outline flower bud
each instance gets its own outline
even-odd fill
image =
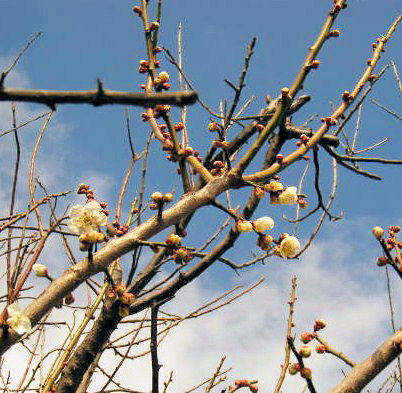
[[[252,226],[251,222],[243,219],[238,219],[240,220],[236,221],[236,228],[238,232],[249,232],[253,230],[253,226]]]
[[[300,335],[300,340],[305,344],[306,344],[311,341],[314,337],[314,334],[309,332],[305,332]]]
[[[322,344],[318,344],[317,346],[316,344],[315,351],[320,354],[327,352],[326,351],[326,346]]]
[[[150,24],[149,29],[151,31],[157,30],[160,26],[159,22],[155,21],[154,21]]]
[[[265,193],[264,189],[260,187],[255,187],[254,190],[254,196],[259,199],[262,199],[264,197]]]
[[[306,358],[310,356],[311,354],[311,348],[308,346],[302,346],[299,351],[299,353],[302,357]]]
[[[92,231],[81,234],[79,237],[79,241],[82,243],[86,243],[91,244],[100,243],[104,241],[105,240],[105,236],[103,233],[96,231]]]
[[[381,239],[384,233],[384,229],[383,228],[379,226],[375,226],[372,230],[373,235],[378,239]]]
[[[303,198],[298,198],[297,202],[300,208],[304,209],[308,207],[308,202]]]
[[[235,380],[235,385],[239,387],[245,387],[249,385],[249,380]]]
[[[169,72],[163,71],[161,72],[160,72],[158,76],[162,82],[163,83],[167,83],[170,78],[169,74],[167,73]]]
[[[279,204],[292,205],[298,202],[297,188],[295,187],[287,187],[286,189],[282,190],[282,191],[278,196],[278,202]]]
[[[340,30],[339,29],[335,29],[335,30],[330,31],[328,35],[330,37],[339,37],[340,33]]]
[[[257,244],[262,250],[267,251],[271,248],[273,240],[273,237],[270,235],[262,235],[261,237],[260,235],[257,241]]]
[[[344,91],[342,94],[342,99],[347,102],[351,100],[352,98],[351,93],[348,91]]]
[[[184,123],[182,122],[178,122],[180,123],[176,123],[174,126],[174,127],[176,131],[179,131],[184,129]]]
[[[299,372],[301,368],[299,364],[297,363],[290,363],[288,367],[288,371],[290,375],[294,375],[298,373],[296,372]]]
[[[173,255],[174,260],[177,262],[184,261],[182,262],[187,262],[191,260],[192,258],[191,252],[183,247],[181,247],[175,251]]]
[[[312,370],[309,368],[303,367],[305,368],[301,368],[300,373],[301,376],[306,379],[311,379],[312,375]]]
[[[75,302],[75,299],[72,293],[70,291],[70,293],[66,295],[64,299],[64,303],[67,305],[71,305],[72,304]]]
[[[377,260],[377,266],[379,266],[379,267],[387,265],[389,261],[388,260],[386,257],[378,257]]]
[[[180,243],[182,239],[181,237],[176,234],[170,234],[165,241],[166,244],[173,246],[178,246]]]
[[[284,188],[283,184],[277,181],[272,181],[264,185],[264,189],[268,192],[275,192],[283,190]]]
[[[265,232],[265,231],[273,229],[274,225],[274,220],[270,217],[265,216],[259,218],[254,221],[253,222],[253,226],[255,231],[260,232]]]
[[[163,202],[163,194],[160,192],[155,192],[151,195],[151,199],[156,203],[160,203]]]
[[[282,164],[284,158],[283,154],[277,154],[276,157],[276,161],[280,164]]]
[[[135,6],[132,8],[133,12],[138,14],[138,16],[141,16],[142,15],[142,11],[141,7],[137,6]]]
[[[172,201],[174,197],[172,193],[167,193],[163,195],[163,201],[166,203],[168,203]]]
[[[314,327],[314,331],[317,331],[325,328],[326,326],[326,321],[322,319],[318,319],[320,320],[316,320],[315,323]]]
[[[33,265],[32,269],[34,272],[36,276],[41,277],[46,277],[48,274],[46,265],[40,264],[39,265],[38,263]]]
[[[219,125],[215,122],[210,122],[208,125],[208,130],[212,132],[217,131],[219,129]]]

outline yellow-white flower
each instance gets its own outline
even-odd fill
[[[292,186],[293,187],[288,187],[279,194],[277,200],[279,204],[292,205],[296,203],[297,203],[298,198],[297,193],[297,188]]]
[[[36,276],[41,277],[46,277],[47,275],[47,269],[46,265],[40,264],[38,263],[33,265],[32,269],[34,272]]]
[[[79,205],[73,206],[70,210],[70,219],[68,225],[69,229],[73,232],[79,234],[87,233],[93,231],[99,231],[100,227],[106,225],[107,221],[107,217],[105,213],[102,212],[102,208],[98,202],[93,200],[83,205],[85,206]]]
[[[281,242],[279,246],[279,252],[282,257],[286,259],[287,258],[292,258],[296,256],[299,251],[301,246],[300,245],[299,241],[296,237],[292,236],[286,236]]]
[[[266,216],[258,218],[254,221],[253,222],[255,231],[260,232],[262,232],[273,229],[274,225],[274,220],[270,217]]]
[[[20,335],[23,335],[31,330],[31,322],[29,318],[23,314],[18,304],[14,303],[7,307],[8,317],[6,324],[13,329]]]

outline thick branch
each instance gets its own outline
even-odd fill
[[[118,313],[118,304],[114,303],[111,307],[105,306],[103,307],[100,315],[95,322],[90,334],[87,335],[80,346],[80,350],[75,355],[71,361],[69,361],[62,374],[56,390],[57,393],[71,393],[75,392],[82,379],[83,375],[99,352],[106,344],[111,334],[116,328],[121,318]]]
[[[150,94],[144,93],[136,93],[103,89],[100,84],[98,89],[79,91],[63,91],[41,90],[16,89],[10,88],[0,89],[0,101],[12,101],[40,103],[45,104],[52,108],[57,104],[81,104],[85,103],[97,106],[115,104],[119,104],[141,106],[151,106],[159,104],[168,104],[172,105],[183,106],[194,103],[197,99],[197,95],[194,91],[163,93],[154,93]]]
[[[353,368],[351,372],[343,379],[344,380],[329,392],[331,393],[356,393],[361,392],[364,387],[401,353],[402,347],[402,327],[399,331],[386,340],[375,352],[364,361]]]
[[[23,311],[31,320],[33,326],[65,296],[79,286],[84,280],[97,273],[102,271],[114,260],[122,256],[134,248],[137,244],[137,239],[146,240],[164,229],[177,223],[182,219],[201,207],[208,204],[224,191],[237,184],[239,180],[235,174],[229,174],[228,176],[217,178],[209,182],[205,187],[198,191],[193,193],[189,193],[178,202],[170,208],[163,212],[162,219],[158,220],[155,216],[135,228],[122,237],[109,241],[103,248],[93,255],[91,262],[86,258],[70,268],[60,277],[52,282],[46,290],[33,302]],[[20,337],[10,330],[8,337],[3,337],[0,343],[0,353],[4,353]]]

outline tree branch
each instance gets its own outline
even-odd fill
[[[343,379],[344,380],[329,392],[331,393],[356,393],[361,392],[364,387],[401,353],[402,347],[402,327],[400,330],[390,337],[371,355],[364,361],[353,368],[351,372]]]
[[[6,88],[0,89],[0,101],[12,101],[41,103],[46,105],[53,109],[55,108],[56,104],[81,104],[85,103],[97,106],[115,104],[141,106],[151,106],[159,104],[167,104],[181,106],[192,104],[197,100],[197,93],[193,91],[164,93],[136,93],[103,89],[99,83],[97,89],[92,90],[74,91],[69,91],[35,90]]]

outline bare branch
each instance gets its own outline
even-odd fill
[[[139,106],[153,106],[159,104],[167,104],[181,106],[192,104],[196,101],[197,95],[194,91],[163,93],[135,93],[120,91],[116,91],[100,88],[92,90],[78,91],[63,91],[37,90],[4,88],[0,90],[0,101],[8,101],[25,102],[42,103],[54,109],[57,104],[90,104],[94,106],[98,106],[115,104]]]

